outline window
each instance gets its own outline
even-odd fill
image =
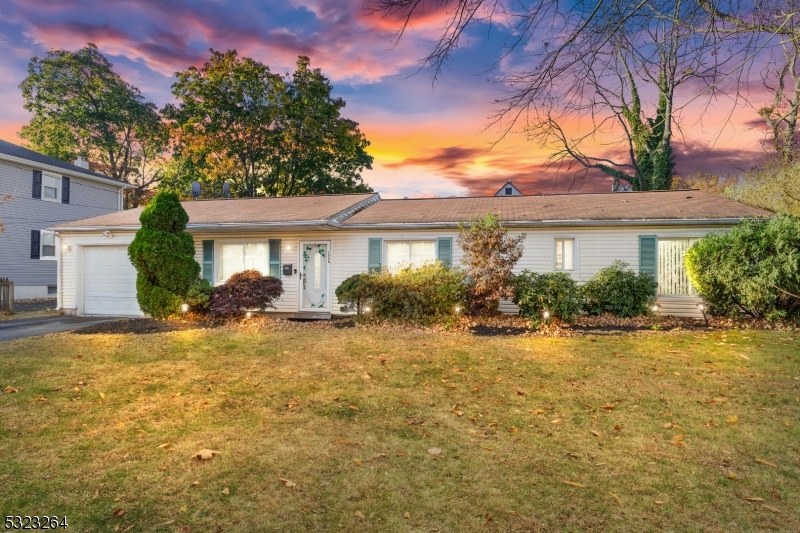
[[[555,240],[555,270],[574,270],[574,258],[575,238],[559,238]]]
[[[47,294],[50,295],[57,295],[57,286],[52,285],[48,285],[47,288]]]
[[[505,195],[512,195],[512,188],[510,187],[506,187],[505,190]]]
[[[416,268],[428,262],[436,261],[436,241],[384,241],[386,257],[386,266],[391,272],[395,272],[400,269],[409,267]]]
[[[60,177],[47,174],[42,174],[42,199],[47,201],[60,202],[59,191],[61,187],[61,181]]]
[[[40,240],[41,246],[40,259],[48,259],[52,260],[56,259],[56,249],[55,234],[51,232],[42,231]]]
[[[254,269],[259,271],[263,275],[269,275],[269,268],[268,245],[265,243],[249,243],[245,244],[223,244],[220,249],[220,279],[224,281],[234,274],[241,271]]]
[[[697,294],[688,279],[684,266],[683,260],[686,252],[697,239],[658,239],[657,271],[658,295],[689,296],[693,296]]]

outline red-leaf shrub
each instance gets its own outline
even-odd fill
[[[247,270],[232,275],[225,284],[215,289],[210,302],[211,313],[216,316],[233,316],[241,314],[249,310],[262,310],[268,308],[275,308],[272,302],[283,293],[282,283],[279,279],[269,276],[263,276],[258,270]]]

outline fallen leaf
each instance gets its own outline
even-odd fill
[[[670,422],[667,423],[662,426],[667,429],[671,429],[673,426],[674,425]]]
[[[602,435],[599,431],[593,430],[591,430],[591,432],[594,436],[599,437],[603,436]]]
[[[523,396],[527,394],[527,392],[521,390],[517,390],[516,393],[518,395]]]
[[[747,501],[754,502],[764,502],[764,499],[759,497],[745,497],[743,498]]]
[[[12,393],[16,393],[20,390],[11,386],[7,386],[7,387],[3,389],[3,392],[8,394]]]
[[[749,357],[743,354],[738,354],[740,357],[746,360],[749,360]]]
[[[442,450],[443,449],[434,447],[429,449],[428,448],[428,453],[432,455],[438,455],[442,454]]]
[[[763,504],[762,503],[762,507],[773,512],[777,514],[781,514],[781,511],[777,508],[769,505]]]
[[[758,458],[754,459],[755,462],[769,466],[776,468],[778,468],[778,465],[775,464],[765,460],[763,459]]]
[[[727,417],[727,424],[732,426],[737,424],[739,419],[738,418],[738,417],[734,415]]]
[[[734,473],[729,473],[727,476],[727,478],[732,480],[737,479],[737,475]]]
[[[366,519],[365,515],[362,512],[357,510],[354,514],[356,517],[361,519],[364,520]]]
[[[559,424],[561,423],[561,419],[555,419],[550,422],[554,424]]]
[[[126,511],[123,508],[119,507],[115,509],[114,509],[112,513],[112,515],[116,517],[120,517],[124,515]]]
[[[158,446],[158,448],[163,449],[168,447],[172,444],[170,443],[172,442],[168,441]]]
[[[543,409],[537,409],[529,411],[534,414],[544,414],[546,411]]]
[[[604,409],[609,410],[609,411],[614,409],[615,407],[615,405],[609,404],[608,403],[601,407]]]
[[[608,493],[620,504],[618,505],[622,505],[622,503],[619,497],[615,494],[611,492]]]
[[[576,487],[585,487],[585,485],[577,482],[569,481],[563,481],[565,484]]]
[[[184,513],[186,513],[188,511],[188,507],[185,505],[179,509],[179,512]]]
[[[230,491],[228,487],[226,487],[222,490],[222,494],[226,495],[230,494]]]
[[[365,372],[362,376],[363,379],[370,379],[374,376],[369,372]]]
[[[106,395],[102,392],[100,392],[99,395],[102,400],[105,400],[106,399]]]
[[[656,500],[654,503],[657,505],[663,505],[664,502],[662,501]]]
[[[202,449],[195,453],[192,457],[201,460],[211,460],[215,455],[221,453],[214,450],[206,449]]]
[[[404,512],[403,517],[406,519],[410,519],[411,516],[409,512]]]
[[[359,465],[362,465],[363,463],[364,462],[360,459],[353,459],[353,463],[354,462]]]
[[[620,425],[615,425],[614,428],[615,431],[621,431],[621,429],[622,429]]]
[[[297,486],[297,484],[296,483],[284,478],[279,478],[279,482],[280,481],[288,488],[292,488]]]

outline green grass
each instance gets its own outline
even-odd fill
[[[485,338],[457,335],[307,328],[279,331],[198,330],[151,335],[62,335],[0,343],[0,389],[11,385],[20,392],[0,394],[0,519],[8,515],[67,515],[71,530],[183,532],[318,531],[800,531],[800,349],[787,333],[755,331],[561,339],[514,337]],[[221,452],[211,461],[197,461],[190,456],[204,447]]]

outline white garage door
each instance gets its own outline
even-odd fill
[[[84,314],[93,315],[119,315],[138,316],[142,315],[136,296],[136,271],[128,258],[126,246],[94,246],[84,248],[83,260],[84,270]]]

